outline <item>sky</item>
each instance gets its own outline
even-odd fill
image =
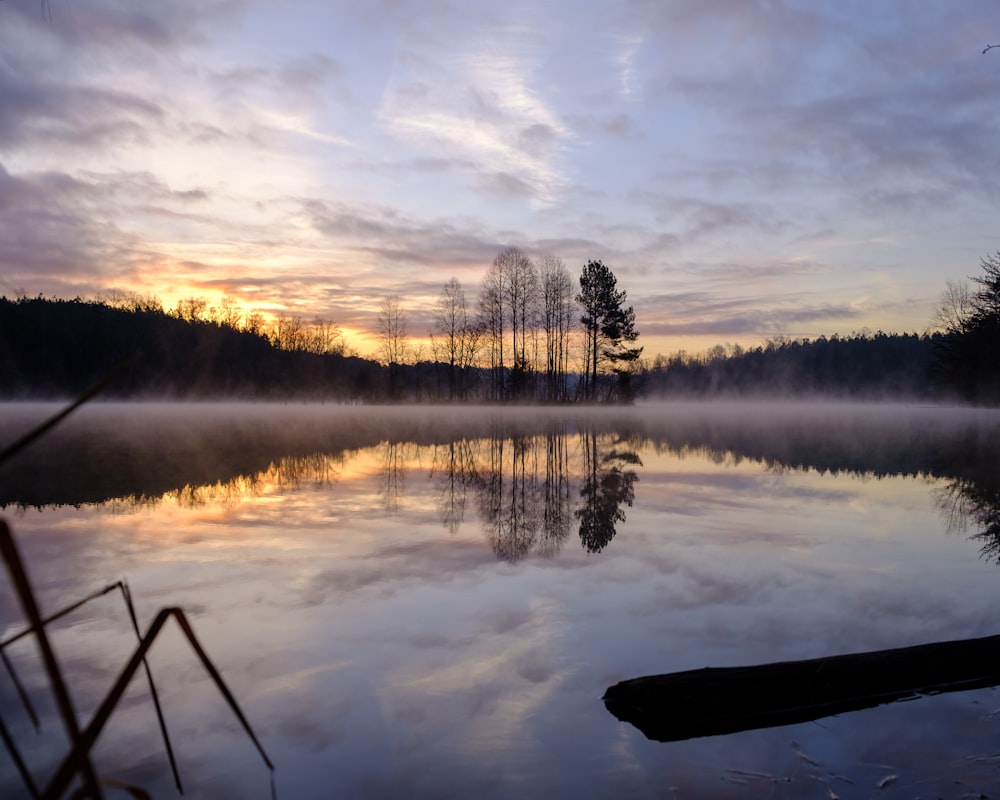
[[[946,283],[976,275],[981,257],[1000,251],[1000,50],[982,51],[1000,40],[1000,5],[991,0],[847,0],[824,4],[801,0],[511,0],[505,3],[389,0],[259,2],[255,0],[1,0],[0,5],[0,295],[93,298],[117,289],[157,295],[168,309],[186,297],[233,298],[247,309],[333,320],[362,355],[374,351],[378,306],[398,294],[412,336],[425,336],[442,286],[456,276],[473,303],[491,260],[507,246],[562,259],[575,278],[589,259],[610,265],[633,306],[646,356],[731,343],[754,346],[773,336],[812,337],[861,331],[924,332]]]

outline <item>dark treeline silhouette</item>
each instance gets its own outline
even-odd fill
[[[135,358],[133,366],[107,391],[115,397],[309,399],[343,402],[401,402],[600,399],[621,401],[641,394],[649,397],[818,395],[863,398],[940,397],[945,392],[941,352],[956,353],[967,345],[955,344],[955,332],[929,335],[876,333],[808,340],[773,340],[753,349],[717,346],[700,358],[679,353],[642,366],[636,362],[637,351],[620,345],[631,333],[632,318],[609,324],[612,342],[598,345],[612,363],[624,352],[623,366],[599,375],[601,390],[596,391],[590,362],[586,380],[569,370],[564,345],[552,348],[537,372],[529,358],[523,361],[500,355],[502,339],[496,338],[496,362],[483,367],[472,364],[464,341],[439,338],[449,346],[443,360],[383,364],[363,358],[288,346],[286,324],[269,337],[256,328],[242,329],[214,320],[166,313],[155,304],[118,307],[95,301],[0,297],[0,396],[5,398],[74,397],[121,363]],[[554,341],[565,332],[564,318],[552,328]],[[931,381],[933,364],[938,363],[939,381]]]
[[[570,366],[571,299],[569,274],[560,262],[543,261],[540,279],[534,263],[510,249],[491,272],[496,285],[494,294],[484,289],[484,296],[497,298],[492,334],[481,319],[470,316],[458,281],[449,282],[438,306],[438,328],[432,338],[435,360],[411,361],[408,356],[405,316],[396,297],[386,299],[379,314],[381,362],[345,354],[347,349],[336,327],[323,319],[307,325],[295,317],[279,317],[267,333],[257,313],[241,319],[232,308],[210,309],[202,298],[188,298],[169,314],[156,299],[131,297],[125,302],[0,297],[0,399],[62,398],[76,396],[127,361],[131,368],[105,392],[111,397],[183,399],[238,397],[268,400],[296,398],[348,402],[511,401],[521,402],[626,401],[635,398],[629,374],[642,348],[622,349],[620,340],[635,341],[634,311],[616,308],[624,299],[624,292],[611,293],[600,310],[606,321],[591,325],[605,369],[582,383]],[[613,290],[614,275],[604,267]],[[549,305],[535,305],[539,297]],[[504,259],[516,261],[512,269]]]
[[[644,375],[644,395],[665,397],[724,396],[764,396],[779,397],[812,396],[871,399],[941,397],[947,389],[933,380],[931,371],[936,347],[943,335],[891,334],[878,332],[797,340],[777,338],[755,348],[716,346],[702,356],[694,357],[682,352],[668,357],[659,355]]]
[[[35,298],[10,299],[0,297],[0,391],[6,399],[75,396],[123,362],[132,361],[132,365],[107,391],[108,396],[185,398],[241,396],[264,399],[300,397],[346,400],[377,400],[383,371],[376,363],[361,358],[280,348],[263,334],[197,318],[185,319],[153,307],[119,308],[100,302]]]

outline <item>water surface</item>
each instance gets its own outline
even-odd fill
[[[600,699],[606,687],[624,678],[702,667],[761,663],[996,634],[999,415],[989,411],[903,406],[669,405],[610,410],[372,409],[324,406],[96,405],[89,407],[0,471],[0,497],[46,611],[126,576],[144,622],[162,605],[182,605],[277,765],[278,797],[697,797],[964,796],[1000,786],[998,697],[994,688],[930,697],[796,725],[662,744],[610,716]],[[151,656],[188,797],[269,797],[267,771],[179,635],[170,631]],[[53,639],[82,717],[88,718],[133,646],[127,615],[115,595],[107,595],[53,627]],[[145,686],[138,680],[97,746],[97,771],[175,797]],[[35,735],[6,676],[0,674],[0,713],[41,780],[65,746],[31,643],[6,650],[43,708],[43,730]],[[55,407],[10,405],[0,411],[3,442]],[[6,583],[0,591],[0,630],[5,638],[24,626]],[[19,782],[7,755],[0,755],[0,796],[18,796]]]

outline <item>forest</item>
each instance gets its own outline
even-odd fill
[[[643,359],[634,313],[610,268],[596,260],[585,264],[575,289],[567,268],[557,258],[533,262],[513,247],[499,253],[485,276],[475,306],[455,278],[446,283],[436,303],[429,358],[415,354],[409,342],[406,317],[398,296],[385,297],[378,310],[379,360],[354,355],[333,321],[242,314],[233,302],[212,309],[204,299],[190,297],[168,312],[155,297],[118,292],[95,300],[16,297],[0,297],[0,397],[7,399],[64,398],[76,396],[123,364],[129,366],[105,392],[110,397],[183,399],[240,398],[264,400],[299,399],[347,403],[416,402],[631,402],[639,398],[758,397],[829,397],[867,399],[956,399],[991,405],[1000,401],[1000,254],[984,258],[972,284],[949,284],[933,320],[936,333],[863,332],[812,339],[773,338],[753,348],[719,344],[703,354],[676,353]]]

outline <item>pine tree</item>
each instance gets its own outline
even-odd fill
[[[634,392],[630,382],[630,368],[642,352],[642,348],[628,347],[639,335],[635,328],[635,313],[632,307],[624,307],[627,292],[617,289],[617,279],[611,270],[600,261],[591,260],[584,267],[580,277],[580,292],[575,299],[584,310],[580,320],[584,330],[585,352],[583,395],[588,401],[600,398],[599,376],[608,370],[617,376],[616,385],[608,388],[603,397],[609,398],[616,389],[620,399],[629,399]]]

